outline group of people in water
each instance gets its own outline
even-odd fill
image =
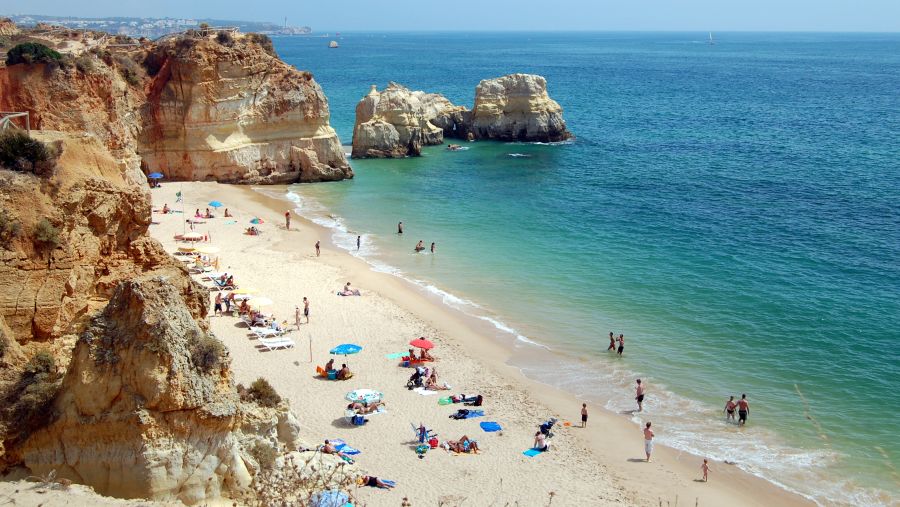
[[[615,351],[620,357],[623,353],[624,349],[624,335],[620,334],[618,338],[615,337],[613,332],[611,331],[609,335],[610,342],[607,351]]]
[[[419,240],[414,249],[414,253],[419,253],[425,250],[426,248],[423,240]],[[404,230],[403,221],[399,221],[397,228],[397,234],[403,234]],[[434,254],[436,250],[436,243],[431,241],[430,248],[430,253]],[[359,236],[357,245],[359,246]]]

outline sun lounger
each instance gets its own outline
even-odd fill
[[[274,329],[262,327],[250,327],[250,333],[254,335],[257,338],[266,338],[270,339],[282,336],[285,334],[285,331],[281,331]]]
[[[266,349],[272,351],[272,350],[281,349],[291,348],[295,346],[295,344],[293,340],[289,338],[285,338],[280,338],[269,339],[265,338],[259,338],[259,343]]]

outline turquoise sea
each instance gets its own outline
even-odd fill
[[[396,81],[411,88],[442,93],[455,103],[471,105],[478,80],[518,71],[544,75],[577,140],[562,144],[465,143],[468,151],[450,152],[435,146],[416,159],[351,161],[357,176],[352,181],[291,187],[299,212],[334,229],[334,242],[354,251],[357,232],[365,237],[360,254],[377,268],[407,277],[454,307],[497,326],[496,337],[514,349],[513,361],[531,378],[558,385],[619,413],[633,408],[633,380],[640,375],[650,386],[645,417],[652,419],[662,442],[737,465],[828,505],[897,505],[900,500],[898,410],[900,406],[900,34],[716,33],[716,45],[706,44],[707,33],[347,33],[327,38],[276,38],[276,50],[287,63],[312,71],[329,98],[333,124],[345,145],[351,142],[355,105],[371,86]],[[752,405],[750,424],[744,430],[725,423],[720,414],[728,395],[747,393]],[[608,331],[626,335],[625,357],[606,354]],[[435,256],[411,253],[419,239],[438,244]],[[407,227],[403,237],[393,234],[400,219]],[[331,39],[340,41],[340,49],[326,48]]]

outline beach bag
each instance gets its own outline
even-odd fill
[[[469,412],[469,410],[467,409],[459,409],[456,414],[452,414],[448,417],[458,420],[463,419],[465,419]]]

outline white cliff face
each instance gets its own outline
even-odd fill
[[[470,111],[461,106],[456,106],[441,95],[409,90],[393,82],[380,93],[375,86],[357,105],[352,154],[353,158],[415,156],[420,154],[422,145],[442,144],[445,137],[473,140],[480,139],[493,139],[507,141],[559,141],[573,137],[566,129],[561,107],[547,95],[546,80],[540,76],[524,74],[514,74],[483,81],[476,87],[475,108]]]
[[[420,155],[422,145],[443,144],[444,130],[435,124],[431,120],[447,111],[461,109],[440,95],[411,90],[392,82],[380,93],[374,84],[369,94],[358,103],[356,110],[356,123],[353,139],[353,157],[399,157]]]
[[[300,72],[266,52],[256,44],[237,42],[229,47],[209,39],[200,39],[190,45],[174,43],[160,49],[162,64],[148,86],[150,90],[143,112],[145,126],[139,150],[146,169],[164,173],[168,178],[250,183],[270,183],[337,180],[353,176],[336,134],[329,124],[329,109],[325,95],[309,73]]]
[[[471,129],[477,139],[495,139],[505,141],[533,141],[550,142],[568,139],[572,136],[566,129],[561,106],[548,96],[545,77],[526,74],[512,74],[503,77],[481,81],[477,87]]]

